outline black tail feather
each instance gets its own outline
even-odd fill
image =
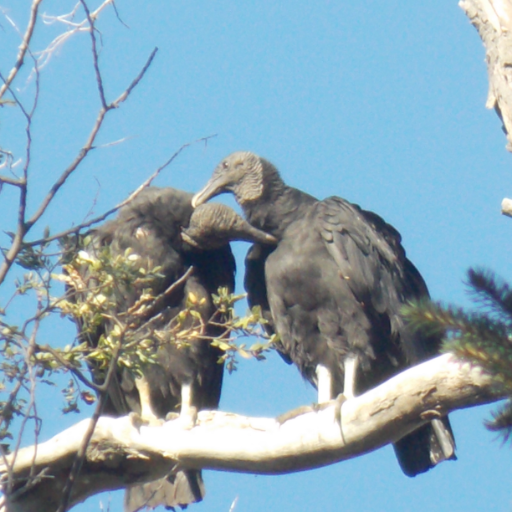
[[[455,449],[455,443],[452,430],[449,421],[447,417],[440,420],[436,420],[421,427],[401,439],[394,444],[395,453],[402,470],[407,476],[412,477],[425,472],[437,465],[437,464],[446,460],[456,460]]]
[[[197,470],[188,470],[186,471],[181,471],[174,475],[155,481],[144,484],[140,484],[128,487],[125,492],[124,509],[125,512],[136,512],[144,508],[151,510],[161,505],[170,510],[175,510],[175,507],[186,508],[188,504],[202,501],[205,494],[204,484],[202,478],[201,471]]]

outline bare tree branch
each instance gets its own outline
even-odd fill
[[[93,63],[95,71],[97,84],[101,102],[103,109],[107,110],[108,108],[104,91],[103,82],[101,74],[99,68],[99,64],[98,53],[96,43],[95,28],[94,21],[91,16],[89,9],[85,0],[79,0],[86,14],[87,19],[90,27],[90,32],[92,47],[93,59]]]
[[[73,9],[70,13],[54,16],[42,14],[43,22],[48,25],[59,23],[67,26],[68,30],[54,38],[44,50],[37,52],[39,68],[41,69],[47,65],[58,48],[60,47],[74,35],[81,32],[90,32],[90,26],[87,17],[79,22],[73,21],[81,3],[79,0]],[[109,5],[114,4],[113,0],[104,0],[102,4],[94,11],[90,13],[90,17],[93,21],[97,19],[100,13]],[[114,5],[115,13],[117,12]]]
[[[276,418],[253,418],[217,411],[201,411],[195,428],[187,429],[176,419],[158,427],[136,425],[130,416],[116,419],[100,417],[88,448],[81,473],[76,482],[70,504],[101,491],[120,488],[133,483],[154,480],[167,474],[171,469],[202,468],[263,474],[280,474],[311,469],[359,456],[397,440],[424,423],[454,410],[499,400],[503,395],[493,386],[491,379],[478,368],[458,362],[448,353],[401,373],[380,386],[344,403],[339,399],[320,406],[305,406]],[[7,512],[43,512],[55,510],[54,500],[62,486],[62,477],[68,473],[71,462],[92,422],[86,419],[37,447],[36,474],[47,476],[43,484],[31,484],[27,476],[33,464],[35,446],[20,451],[12,469],[18,483],[16,499],[7,496]],[[30,492],[23,494],[20,490],[26,484],[32,485]],[[7,472],[5,465],[0,465],[0,472]]]
[[[39,6],[43,0],[33,0],[28,25],[21,44],[19,50],[16,62],[14,66],[5,80],[4,83],[0,89],[0,99],[2,98],[10,86],[24,62],[25,56],[30,44],[36,23]]]
[[[146,64],[143,68],[139,74],[132,82],[129,86],[115,101],[111,103],[110,108],[118,108],[121,103],[125,101],[128,96],[132,91],[138,84],[143,77],[155,56],[159,48],[155,47],[152,52]]]
[[[102,107],[99,112],[95,123],[86,143],[70,166],[66,169],[56,181],[36,211],[29,220],[25,221],[26,193],[26,187],[20,186],[20,200],[18,230],[0,268],[0,284],[4,281],[5,277],[23,246],[23,242],[24,238],[31,228],[41,217],[59,190],[91,150],[97,135],[109,110],[117,108],[119,101],[119,97],[114,104],[107,106],[106,109]],[[141,80],[148,68],[154,57],[156,50],[154,50],[140,73],[120,97],[124,101],[132,90]],[[27,162],[24,167],[27,168]]]
[[[101,222],[137,197],[140,192],[150,185],[155,178],[178,157],[183,150],[194,144],[202,142],[206,143],[217,135],[213,134],[182,145],[168,160],[154,171],[152,175],[143,182],[130,196],[114,207],[103,214],[91,220],[48,237],[29,242],[24,243],[25,246],[34,246],[53,241],[68,235],[80,232],[80,231],[100,222]]]
[[[54,184],[38,209],[27,223],[27,231],[41,217],[57,192],[62,186],[73,172],[87,155],[90,150],[94,148],[93,144],[102,125],[106,114],[110,110],[115,107],[108,105],[106,108],[102,107],[99,113],[95,124],[91,132],[85,145],[70,166],[65,170]],[[146,63],[134,82],[132,82],[122,95],[125,99],[144,75],[152,61],[156,52],[156,48],[151,54]]]

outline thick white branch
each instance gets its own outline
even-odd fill
[[[170,421],[159,427],[138,426],[129,418],[100,418],[87,453],[82,472],[73,490],[73,504],[103,490],[125,487],[129,483],[156,479],[177,468],[198,468],[267,474],[286,473],[314,468],[348,459],[374,450],[400,438],[426,421],[454,410],[498,400],[502,396],[492,387],[490,378],[478,368],[457,362],[451,355],[447,354],[408,370],[370,391],[342,404],[334,401],[327,405],[303,407],[277,418],[252,418],[218,411],[200,412],[195,428],[185,430],[178,420]],[[30,472],[43,477],[29,485],[30,490],[25,493],[19,483],[5,508],[9,511],[36,511],[52,510],[51,497],[56,498],[90,421],[84,420],[46,442],[20,451],[12,467],[11,477],[20,482],[26,482]],[[6,466],[0,466],[0,472],[7,478]],[[46,501],[50,508],[41,508]]]

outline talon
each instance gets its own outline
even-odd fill
[[[342,393],[338,395],[334,401],[335,403],[334,413],[336,422],[338,423],[342,439],[344,440],[344,438],[342,428],[342,405],[349,399]]]
[[[179,416],[179,420],[182,425],[182,428],[189,430],[193,428],[196,425],[198,414],[197,408],[195,406],[187,407],[185,411],[183,409]]]

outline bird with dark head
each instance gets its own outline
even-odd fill
[[[159,423],[177,411],[186,426],[194,423],[197,410],[217,409],[220,398],[224,365],[219,362],[223,352],[210,344],[209,339],[223,336],[223,329],[209,320],[217,313],[211,296],[222,286],[234,292],[235,261],[228,243],[233,240],[275,242],[274,238],[252,227],[230,208],[223,205],[209,204],[195,210],[191,206],[192,194],[171,188],[151,188],[144,190],[119,211],[117,218],[90,232],[90,244],[83,249],[92,256],[108,246],[112,257],[128,254],[145,273],[158,266],[158,277],[151,282],[151,293],[162,298],[150,312],[151,316],[145,319],[147,327],[129,330],[125,336],[133,341],[153,340],[155,362],[142,366],[142,376],[136,377],[125,368],[119,368],[108,390],[104,411],[106,415],[119,416],[131,413],[144,422]],[[204,494],[201,472],[196,470],[184,470],[158,481],[128,487],[125,498],[125,510],[129,512],[163,505],[167,508],[186,505],[201,500]],[[84,329],[83,321],[78,320],[80,337],[92,347],[97,347],[101,335],[107,335],[115,324],[109,318],[121,317],[148,292],[148,283],[140,286],[136,282],[129,285],[119,285],[114,307],[96,329]],[[191,296],[195,298],[203,328],[201,335],[179,346],[173,339],[172,329],[178,314],[186,309]],[[83,267],[79,270],[85,282],[94,287],[96,283],[93,269]],[[101,385],[105,375],[99,368],[91,367],[94,380]],[[181,328],[195,330],[194,316],[189,314]]]
[[[218,203],[206,203],[196,208],[191,216],[188,227],[182,229],[182,238],[187,244],[200,250],[212,249],[216,249],[232,241],[243,241],[274,245],[278,242],[275,237],[253,227],[241,217],[231,208],[225,205]]]
[[[285,184],[274,165],[251,152],[236,152],[227,157],[218,165],[206,186],[193,197],[192,206],[197,207],[213,197],[225,192],[232,192],[250,224],[278,238],[277,247],[257,248],[255,256],[248,255],[248,267],[245,280],[249,301],[270,310],[273,326],[281,337],[278,350],[286,361],[295,363],[303,376],[317,388],[319,402],[328,401],[343,393],[347,399],[365,392],[407,368],[436,355],[441,341],[438,336],[412,330],[401,314],[402,307],[410,300],[428,297],[427,287],[419,272],[406,256],[399,233],[379,216],[341,198],[333,197],[320,201],[312,196]],[[406,475],[413,476],[426,471],[442,461],[455,458],[455,445],[448,417],[430,422],[396,442],[394,448],[401,467]]]

